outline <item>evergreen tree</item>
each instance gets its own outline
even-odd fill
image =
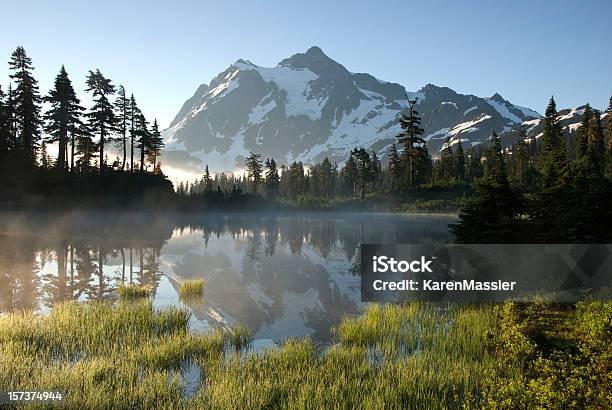
[[[542,140],[543,146],[540,166],[543,177],[543,187],[546,189],[558,186],[563,183],[563,179],[567,176],[567,159],[565,145],[562,135],[562,131],[554,99],[552,96],[545,112],[544,124],[544,128]]]
[[[389,155],[389,164],[390,188],[392,193],[398,194],[400,190],[400,184],[402,172],[400,157],[395,144],[392,144]]]
[[[519,138],[513,146],[512,149],[512,168],[510,176],[512,183],[521,186],[525,186],[527,183],[527,177],[529,161],[528,145],[526,141],[527,135],[524,129],[521,129]]]
[[[302,162],[293,162],[290,166],[288,172],[288,195],[290,199],[295,201],[302,196],[305,190],[306,186],[304,170]]]
[[[140,173],[143,173],[145,170],[145,154],[149,151],[151,144],[151,133],[148,128],[148,122],[142,112],[138,111],[136,118],[135,131],[135,136],[137,137],[138,147],[140,154]]]
[[[563,225],[562,220],[569,210],[564,207],[569,203],[568,176],[569,170],[566,155],[565,144],[562,137],[562,133],[555,102],[552,97],[545,112],[544,129],[542,140],[542,152],[540,156],[540,171],[542,175],[540,185],[534,199],[531,214],[532,221],[539,226],[539,232],[543,234],[545,240],[563,237],[561,230]]]
[[[130,118],[130,172],[134,172],[134,154],[135,140],[137,139],[138,129],[138,123],[139,117],[141,113],[134,96],[133,93],[130,98],[129,106],[129,110],[128,114]]]
[[[443,184],[447,184],[452,182],[456,173],[454,168],[455,162],[453,156],[453,152],[451,146],[451,141],[449,137],[446,137],[445,141],[442,148],[440,159],[440,180]]]
[[[163,139],[159,130],[159,127],[156,119],[154,119],[154,122],[151,128],[150,137],[148,141],[147,152],[147,156],[148,162],[153,165],[153,172],[155,173],[158,168],[158,159],[161,154],[161,151],[164,145]]]
[[[589,130],[591,123],[592,112],[589,104],[586,104],[583,115],[581,124],[578,130],[576,140],[576,159],[581,160],[587,154],[588,141],[589,135],[588,137]]]
[[[97,150],[97,145],[93,140],[93,134],[88,124],[82,124],[76,131],[76,155],[78,158],[76,162],[77,167],[81,173],[85,173],[89,172],[91,168],[91,164]]]
[[[517,237],[516,220],[521,208],[519,199],[511,190],[507,176],[503,153],[499,136],[494,132],[491,139],[492,145],[487,151],[486,160],[488,164],[485,176],[476,184],[477,196],[462,209],[459,216],[460,222],[451,226],[451,230],[455,235],[458,242],[469,243],[481,243],[485,241],[495,242],[508,241],[513,242],[522,238]]]
[[[587,154],[586,153],[587,160],[592,162],[595,169],[598,169],[603,174],[605,163],[604,165],[605,153],[605,138],[601,124],[601,119],[599,111],[595,109],[590,120],[587,133],[588,137],[588,141]]]
[[[20,148],[17,133],[17,122],[15,110],[16,103],[15,102],[15,95],[12,88],[12,84],[9,84],[5,105],[7,120],[8,145],[9,151],[17,152]]]
[[[415,170],[413,182],[414,181],[414,186],[418,186],[426,184],[431,183],[432,173],[432,162],[427,146],[426,141],[421,145],[415,147],[414,154],[414,172]]]
[[[274,199],[278,198],[280,191],[280,179],[275,160],[272,158],[270,159],[266,159],[265,165],[267,169],[265,177],[265,186],[266,196],[269,198]]]
[[[7,99],[0,85],[0,163],[3,163],[4,158],[8,153],[10,149],[10,116],[7,104]]]
[[[247,172],[249,180],[253,183],[253,192],[256,193],[258,192],[258,187],[262,181],[262,174],[263,170],[262,166],[261,155],[250,152],[249,156],[245,162]]]
[[[351,156],[354,157],[354,161],[356,166],[357,174],[357,186],[359,193],[359,197],[364,200],[368,186],[372,180],[372,167],[371,158],[368,152],[363,148],[358,148],[360,149],[355,149],[351,152]]]
[[[358,174],[357,165],[353,155],[350,155],[344,166],[341,171],[341,175],[343,183],[343,191],[346,196],[354,198],[356,194],[357,190]]]
[[[466,178],[468,182],[473,182],[477,179],[483,176],[484,172],[482,164],[480,152],[480,148],[470,147],[468,154],[468,165],[466,174]]]
[[[607,112],[607,135],[606,142],[605,165],[605,175],[608,180],[612,180],[612,96],[609,102],[609,106]]]
[[[424,139],[420,137],[424,133],[424,129],[420,127],[421,121],[418,111],[416,110],[417,100],[409,100],[407,110],[402,111],[399,121],[402,131],[397,137],[399,143],[404,145],[404,154],[406,159],[406,163],[408,176],[408,185],[409,189],[415,188],[415,175],[416,171],[415,166],[415,152],[417,147],[425,143]]]
[[[320,189],[322,196],[328,199],[333,198],[335,193],[335,186],[336,184],[333,165],[327,157],[325,157],[321,164],[320,169]]]
[[[465,157],[461,139],[459,139],[458,145],[455,154],[454,162],[455,177],[457,180],[463,182],[465,179]]]
[[[127,130],[131,101],[127,98],[125,89],[123,85],[119,85],[117,92],[117,97],[114,106],[118,121],[117,126],[117,130],[120,134],[123,156],[121,164],[121,169],[125,171],[125,167],[127,158]]]
[[[212,192],[213,188],[213,181],[211,178],[209,170],[208,164],[206,164],[205,171],[203,178],[204,188],[205,192],[209,193]]]
[[[12,54],[9,66],[13,72],[10,76],[17,86],[11,96],[11,103],[16,125],[16,131],[18,138],[17,144],[18,148],[24,155],[27,164],[34,166],[36,162],[36,150],[41,134],[41,123],[40,108],[41,100],[37,82],[32,75],[33,68],[31,60],[27,55],[23,47],[18,46]]]
[[[66,160],[68,153],[69,133],[72,135],[71,166],[74,166],[74,135],[81,122],[80,118],[84,108],[80,106],[80,101],[77,97],[74,89],[66,71],[63,65],[55,80],[54,87],[44,99],[52,107],[45,113],[44,118],[46,122],[45,130],[51,137],[47,138],[47,142],[58,142],[58,155],[56,163],[56,167],[63,171],[67,171],[68,167],[68,163]]]
[[[112,84],[110,79],[105,78],[98,69],[94,72],[90,70],[86,81],[87,87],[86,91],[91,92],[93,96],[94,104],[88,115],[92,128],[95,129],[99,137],[98,143],[99,153],[99,166],[101,173],[105,168],[104,160],[104,151],[106,143],[111,140],[110,136],[117,125],[117,119],[114,109],[108,98],[115,93],[115,88]]]
[[[370,158],[370,168],[369,177],[370,183],[372,187],[371,192],[380,193],[382,186],[381,182],[382,176],[382,169],[380,161],[375,151],[373,149]]]

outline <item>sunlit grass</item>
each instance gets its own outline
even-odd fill
[[[478,384],[483,374],[495,359],[489,352],[487,331],[496,321],[496,312],[491,306],[475,307],[457,307],[411,304],[407,305],[370,306],[363,315],[345,319],[335,332],[337,343],[327,349],[319,350],[310,339],[288,341],[280,348],[246,356],[235,355],[228,358],[223,365],[210,373],[207,388],[200,391],[192,400],[194,407],[206,408],[458,408],[476,403]]]
[[[151,296],[151,288],[148,286],[129,284],[121,284],[118,289],[118,295],[120,300],[124,301],[135,300],[145,298]]]
[[[203,294],[205,285],[205,281],[201,279],[193,279],[191,280],[184,280],[179,283],[179,296],[182,301],[195,303],[196,302],[201,302],[203,299]]]
[[[70,408],[137,408],[172,407],[184,402],[180,388],[181,374],[175,371],[196,358],[207,360],[220,356],[225,349],[227,335],[217,331],[207,334],[194,334],[186,331],[190,315],[186,310],[172,307],[156,311],[148,299],[127,303],[112,304],[107,302],[71,303],[58,304],[47,316],[37,316],[30,313],[12,313],[0,317],[0,386],[9,386],[15,390],[39,389],[68,391],[66,406]]]
[[[70,408],[201,408],[205,409],[264,408],[396,408],[431,409],[477,407],[482,404],[482,387],[502,359],[494,344],[515,334],[509,331],[521,323],[508,321],[512,316],[513,304],[451,305],[421,303],[370,305],[363,314],[344,318],[334,331],[332,346],[318,346],[309,339],[289,340],[279,347],[256,352],[250,351],[252,334],[244,327],[201,334],[188,331],[189,313],[184,309],[172,307],[156,310],[149,299],[112,304],[108,302],[68,303],[56,305],[50,314],[41,317],[30,313],[11,313],[0,317],[0,385],[17,389],[62,390],[68,392],[66,406]],[[596,337],[605,331],[595,327],[610,313],[602,307],[595,311],[590,305],[579,311],[581,321],[595,324],[586,328]],[[201,378],[193,396],[184,397],[182,373],[188,366],[197,366]],[[510,380],[520,380],[522,361],[513,359],[504,370],[504,375],[517,375]],[[528,352],[532,345],[524,344],[519,352]],[[493,400],[490,392],[486,400]],[[507,350],[501,354],[513,354]]]
[[[241,326],[235,326],[228,334],[228,339],[230,343],[236,350],[240,350],[248,347],[252,339],[252,335],[250,331],[246,328]]]

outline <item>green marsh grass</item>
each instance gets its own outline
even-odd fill
[[[136,300],[144,298],[148,298],[151,294],[151,288],[148,286],[129,284],[121,284],[118,289],[118,293],[119,299],[123,301]]]
[[[181,300],[185,302],[189,302],[194,303],[203,301],[203,294],[205,285],[205,281],[201,279],[193,279],[191,280],[184,280],[179,283],[179,295]]]
[[[29,313],[13,313],[0,317],[0,386],[9,386],[13,389],[55,389],[68,391],[67,408],[200,408],[204,409],[265,408],[455,408],[476,403],[481,377],[495,359],[488,348],[488,332],[496,327],[497,311],[492,305],[456,307],[422,304],[371,306],[360,316],[345,318],[334,332],[334,344],[328,347],[318,346],[309,339],[289,340],[279,347],[257,352],[245,350],[252,338],[245,328],[201,334],[188,331],[189,312],[179,308],[154,309],[150,300],[142,299],[133,302],[112,304],[107,302],[67,303],[56,305],[49,315],[40,317]],[[200,386],[191,397],[183,397],[181,370],[188,363],[198,365],[201,375]]]

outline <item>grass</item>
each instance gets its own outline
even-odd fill
[[[120,284],[118,291],[118,295],[120,300],[125,301],[135,300],[143,298],[148,298],[151,294],[151,288],[148,286],[129,284]]]
[[[182,301],[187,302],[201,302],[203,298],[203,294],[205,285],[205,281],[201,279],[193,279],[191,280],[184,280],[180,282],[179,287],[179,296]]]
[[[545,307],[520,308],[515,304],[492,304],[469,306],[414,303],[398,305],[370,305],[362,315],[345,318],[334,331],[334,344],[326,349],[307,339],[289,340],[280,347],[256,353],[244,351],[252,339],[244,328],[198,335],[188,331],[189,312],[179,308],[154,309],[148,299],[129,302],[59,303],[48,316],[36,316],[31,313],[11,313],[0,317],[0,385],[16,390],[38,389],[67,391],[67,408],[199,408],[203,409],[258,408],[411,408],[416,409],[457,408],[522,408],[535,401],[546,407],[547,400],[567,408],[573,405],[563,399],[574,398],[575,406],[604,403],[609,392],[609,374],[605,362],[609,362],[610,304],[579,304],[577,308],[564,311],[568,316],[557,322],[565,328],[572,322],[573,337],[580,337],[577,350],[586,349],[584,363],[577,359],[570,362],[554,361],[555,355],[541,355],[531,336],[546,316]],[[182,370],[194,365],[201,371],[200,385],[192,396],[184,397]],[[559,336],[549,328],[547,335]]]

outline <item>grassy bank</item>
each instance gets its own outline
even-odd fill
[[[287,341],[282,347],[245,355],[249,335],[242,329],[201,335],[187,332],[189,313],[175,307],[156,311],[147,299],[113,305],[108,303],[60,304],[47,316],[37,318],[31,314],[9,314],[0,318],[0,388],[18,390],[41,389],[66,391],[67,407],[74,408],[276,408],[528,408],[530,403],[555,403],[563,408],[588,407],[597,408],[610,392],[609,346],[610,304],[592,303],[556,311],[550,306],[508,304],[471,306],[445,306],[425,304],[370,306],[362,316],[345,318],[334,331],[335,343],[323,349],[308,339]],[[199,368],[201,381],[187,398],[181,371],[190,366]],[[545,312],[555,312],[559,320],[548,320]],[[570,344],[559,342],[562,335]],[[565,348],[567,356],[558,356]]]

